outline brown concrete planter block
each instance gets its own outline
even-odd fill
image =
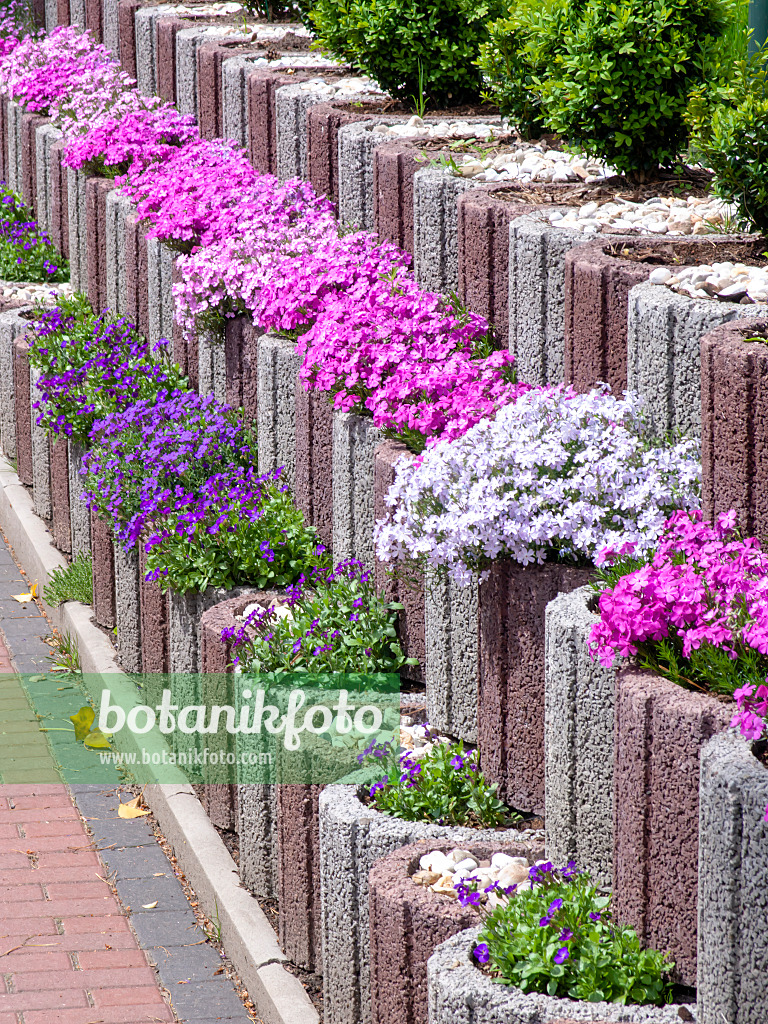
[[[328,103],[321,103],[310,108],[307,114],[307,159],[309,180],[317,193],[326,196],[334,202],[338,203],[339,189],[338,131],[341,126],[367,120],[370,115],[365,112],[365,104],[361,108],[361,113],[353,113],[340,104]]]
[[[374,190],[374,229],[380,236],[412,254],[414,250],[414,175],[424,164],[416,160],[420,152],[417,145],[400,142],[383,143],[375,149],[373,160]]]
[[[116,626],[116,601],[114,551],[112,529],[107,521],[99,517],[93,508],[90,513],[91,534],[92,572],[94,616],[98,625],[110,630]]]
[[[157,94],[163,99],[170,103],[176,103],[176,36],[179,31],[190,27],[190,21],[176,17],[159,17],[155,25],[156,41],[156,56]]]
[[[137,69],[136,54],[135,11],[144,5],[143,0],[120,0],[118,8],[119,59],[123,70],[133,78],[136,78]]]
[[[61,164],[62,153],[66,144],[63,139],[52,144],[50,151],[51,189],[51,221],[49,231],[49,237],[54,247],[68,259],[69,255],[69,240],[68,181],[67,168]]]
[[[197,93],[198,121],[201,135],[207,139],[221,138],[224,133],[224,122],[222,66],[224,61],[232,57],[254,54],[260,51],[252,44],[247,44],[222,41],[215,41],[201,44],[197,50]],[[262,56],[264,51],[260,49]]]
[[[106,205],[108,193],[115,187],[113,181],[105,178],[89,178],[86,182],[87,293],[90,302],[94,310],[99,313],[107,307],[107,238]]]
[[[69,0],[58,0],[58,26],[68,26],[71,24],[70,17],[70,9]]]
[[[333,410],[327,394],[315,391],[307,392],[299,380],[296,389],[296,459],[294,492],[296,502],[310,524],[316,527],[323,543],[331,550],[333,539]]]
[[[91,33],[97,42],[103,41],[103,5],[102,0],[85,0],[85,13],[86,27]]]
[[[31,486],[33,482],[32,435],[31,424],[31,396],[29,354],[29,345],[22,334],[14,340],[13,351],[14,360],[13,364],[16,426],[16,473],[23,484]]]
[[[642,945],[670,951],[677,974],[684,984],[696,985],[699,794],[699,758],[702,746],[715,734],[726,729],[733,714],[733,700],[723,702],[705,693],[688,691],[657,675],[630,667],[617,672],[616,689],[614,751],[614,907],[619,920],[636,928]]]
[[[148,261],[147,244],[145,235],[146,229],[133,213],[126,216],[125,229],[126,274],[126,315],[129,321],[136,325],[141,334],[147,336],[149,329],[148,294]]]
[[[189,371],[189,361],[186,341],[183,334],[181,326],[174,319],[172,334],[172,356],[173,360],[181,369],[186,375]],[[176,259],[172,265],[172,273],[171,275],[172,285],[182,282],[182,275],[177,265]]]
[[[568,593],[587,583],[591,570],[549,563],[525,567],[507,558],[494,562],[489,578],[479,586],[479,662],[478,741],[482,770],[491,780],[499,783],[499,794],[511,807],[541,814],[544,810],[545,614],[547,605],[560,593]]]
[[[52,530],[55,546],[65,553],[71,553],[71,539],[69,483],[68,446],[66,436],[49,434],[50,452],[50,464],[52,507],[53,511]]]
[[[256,69],[247,76],[246,82],[248,114],[248,150],[250,160],[255,169],[262,173],[277,175],[277,120],[275,92],[281,86],[298,84],[328,69],[320,67],[312,71],[286,73],[286,69],[271,71],[267,69]]]
[[[397,614],[397,631],[404,654],[408,658],[418,658],[419,666],[407,666],[401,671],[408,678],[420,681],[424,678],[424,668],[426,659],[425,622],[425,593],[423,580],[420,584],[399,579],[391,574],[392,564],[380,562],[376,557],[374,565],[376,589],[385,594],[386,599],[403,604],[403,610]],[[379,445],[374,454],[374,514],[376,521],[384,518],[389,510],[385,500],[395,477],[395,466],[399,459],[411,460],[415,457],[404,444],[389,440]]]
[[[169,619],[167,595],[162,593],[157,582],[145,580],[146,566],[146,556],[143,543],[139,544],[140,590],[141,656],[141,670],[145,673],[168,673],[170,669],[169,640]]]
[[[308,970],[320,970],[322,961],[322,935],[319,822],[318,798],[324,787],[320,785],[283,784],[277,786],[278,890],[280,944],[287,957],[294,963]]]
[[[50,119],[36,114],[23,114],[21,120],[21,193],[25,203],[33,212],[37,210],[37,156],[36,129],[41,125],[48,123]]]
[[[768,327],[768,319],[755,319],[748,322],[737,321],[717,328],[702,337],[700,345],[701,353],[702,484],[704,513],[707,519],[713,520],[721,513],[734,508],[739,514],[739,525],[744,534],[757,536],[765,547],[768,542],[768,342],[745,342],[745,338],[764,333]]]
[[[226,384],[226,403],[235,408],[243,408],[246,420],[255,420],[257,413],[257,397],[258,341],[264,332],[251,320],[250,316],[245,315],[227,320],[225,325],[224,344],[224,353]]]
[[[410,1024],[428,1024],[427,961],[438,946],[463,930],[479,925],[478,911],[460,905],[457,900],[412,883],[411,877],[418,869],[421,856],[438,848],[447,854],[453,847],[421,841],[394,851],[376,862],[369,874],[371,1024],[395,1024],[406,1021]],[[531,865],[544,854],[540,847],[526,842],[474,843],[470,840],[465,847],[478,861],[488,859],[498,851],[516,857],[525,857]]]

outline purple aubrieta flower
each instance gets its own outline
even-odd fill
[[[563,963],[568,959],[569,955],[569,951],[567,946],[562,946],[555,954],[553,959],[555,963],[559,965]]]
[[[557,910],[561,909],[563,905],[563,898],[555,898],[550,904],[548,908],[547,913],[550,915],[554,914]]]
[[[594,922],[599,922],[601,919],[601,914],[598,912],[589,912],[588,917]]]
[[[370,788],[369,793],[370,797],[374,797],[376,793],[382,790],[389,784],[389,780],[386,774],[381,780],[373,784]]]
[[[559,941],[566,942],[573,938],[573,931],[567,928],[564,928],[561,933],[559,937]]]
[[[486,964],[489,962],[490,956],[488,945],[485,943],[481,943],[474,947],[472,954],[476,961],[481,964]]]
[[[459,770],[464,766],[464,760],[461,756],[457,754],[451,759],[449,763],[454,769]]]

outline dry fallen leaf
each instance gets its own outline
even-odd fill
[[[121,800],[118,810],[118,817],[125,819],[131,819],[150,814],[149,810],[141,809],[139,805],[141,801],[141,795],[133,799],[124,803]]]
[[[30,587],[30,592],[28,593],[16,595],[12,595],[13,599],[22,604],[29,603],[35,599],[37,592],[37,582]]]
[[[157,907],[158,903],[158,901],[157,900],[152,903],[146,905],[142,905],[142,909],[153,909]]]

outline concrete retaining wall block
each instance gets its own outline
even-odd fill
[[[374,209],[373,226],[380,237],[388,240],[413,255],[414,249],[414,176],[424,163],[416,158],[420,156],[419,143],[397,142],[384,142],[373,151],[373,187]]]
[[[29,346],[22,333],[14,337],[12,350],[13,360],[16,461],[17,474],[22,483],[28,486],[33,485],[33,466],[31,424],[31,400],[30,387]]]
[[[716,328],[701,339],[702,486],[704,515],[710,520],[732,508],[739,512],[739,525],[745,535],[756,535],[764,546],[768,544],[768,344],[744,341],[755,332],[768,333],[768,318],[751,321],[738,320],[728,325]]]
[[[86,207],[86,176],[82,172],[67,167],[68,211],[70,278],[74,290],[85,292],[87,288],[87,275],[88,259]]]
[[[129,321],[134,324],[142,335],[147,336],[149,329],[149,309],[148,254],[147,249],[146,228],[139,220],[135,213],[129,213],[125,219],[124,243],[125,263],[125,289],[124,296],[125,308],[124,312]],[[118,264],[120,255],[118,250]]]
[[[642,1022],[646,1024],[679,1024],[681,1019],[693,1019],[691,1012],[695,1007],[685,1007],[689,1016],[680,1018],[680,1004],[670,1004],[664,1007],[630,1005],[624,1006],[604,1002],[590,1003],[536,993],[524,994],[520,989],[500,984],[476,967],[469,957],[480,932],[480,928],[471,928],[442,943],[430,958],[427,964],[429,1012],[429,1024],[533,1024],[571,1024],[588,1021],[604,1024],[611,1022]]]
[[[309,107],[307,111],[307,177],[318,195],[326,195],[332,202],[339,203],[339,156],[338,133],[341,126],[367,120],[372,115],[364,113],[365,103],[359,112],[353,112],[345,108],[343,104],[319,103]]]
[[[175,16],[171,11],[167,11],[156,20],[154,29],[155,41],[154,61],[157,95],[167,102],[175,104],[177,100],[177,75],[176,70],[177,48],[177,36],[180,31],[190,27],[192,23],[188,20]]]
[[[106,195],[106,281],[107,307],[117,315],[124,315],[127,310],[126,281],[126,222],[129,215],[135,209],[128,198],[122,195],[119,191],[113,190]]]
[[[410,877],[418,870],[420,856],[435,847],[420,843],[399,849],[375,862],[369,874],[369,893],[372,1024],[388,1024],[395,1021],[407,1021],[411,1024],[427,1024],[427,961],[438,946],[452,936],[479,923],[477,911],[470,907],[463,907],[455,900],[438,895],[413,882]],[[542,856],[541,848],[522,842],[511,844],[486,843],[480,844],[470,842],[466,848],[478,861],[488,859],[498,851],[516,857],[525,857],[531,865]],[[442,852],[447,853],[452,849],[446,845]]]
[[[699,758],[702,747],[713,735],[726,729],[733,712],[732,700],[724,703],[707,694],[690,691],[651,673],[625,667],[617,673],[615,710],[614,763],[614,864],[613,901],[618,920],[636,928],[642,945],[670,951],[683,984],[696,985],[697,884],[699,801]]]
[[[113,532],[110,523],[101,517],[92,508],[90,516],[92,554],[92,582],[94,618],[99,625],[106,629],[114,629],[116,625],[116,587],[114,553]]]
[[[87,28],[92,34],[95,40],[98,42],[103,42],[103,18],[104,14],[103,5],[103,0],[85,0],[85,23]]]
[[[247,421],[256,421],[257,416],[258,368],[258,342],[263,333],[261,329],[253,323],[249,316],[242,316],[226,320],[224,340],[224,351],[226,382],[226,403],[235,408],[242,408]]]
[[[51,191],[51,211],[49,229],[49,236],[53,246],[68,259],[70,255],[69,248],[68,175],[68,170],[61,162],[62,155],[66,140],[62,138],[51,144],[49,152]]]
[[[102,40],[115,56],[119,58],[120,54],[119,21],[119,0],[103,0],[102,11]]]
[[[180,29],[176,34],[176,53],[175,57],[176,79],[176,105],[180,113],[191,115],[198,119],[198,112],[197,50],[203,43],[214,41],[217,35],[232,40],[232,35],[217,29],[215,18],[213,24],[201,19],[198,25]]]
[[[52,520],[52,506],[49,439],[47,429],[37,424],[38,410],[33,406],[41,399],[38,383],[41,373],[39,369],[30,366],[30,400],[33,502],[36,514],[42,519]]]
[[[545,817],[547,829],[547,858],[560,865],[574,859],[580,869],[588,871],[600,884],[611,885],[613,871],[613,759],[615,670],[604,668],[590,656],[587,644],[591,627],[600,617],[589,608],[594,593],[589,586],[556,597],[547,607],[545,622],[545,711],[544,734],[545,773]]]
[[[52,532],[55,544],[61,552],[71,553],[71,539],[69,493],[68,444],[66,436],[49,434],[50,454],[50,466],[52,501]]]
[[[749,744],[738,736],[723,734],[713,738],[702,748],[700,785],[698,919],[698,1021],[702,1024],[747,1024],[768,1018],[768,992],[764,981],[768,963],[768,944],[765,932],[766,893],[768,889],[768,826],[763,817],[768,798],[768,771],[753,754]]]
[[[227,382],[224,340],[221,334],[210,331],[203,331],[198,334],[198,392],[202,395],[213,394],[219,402],[226,402]]]
[[[143,0],[119,0],[117,13],[118,21],[119,56],[122,69],[133,78],[137,78],[136,41],[136,26],[135,17],[136,13],[143,5]]]
[[[306,391],[301,382],[297,381],[295,396],[296,427],[295,457],[296,461],[294,491],[296,503],[303,513],[308,523],[316,527],[323,543],[328,549],[332,549],[333,541],[333,411],[328,394],[315,391]]]
[[[78,27],[83,30],[86,28],[86,5],[85,0],[69,0],[70,16],[70,24]]]
[[[230,591],[208,588],[205,592],[181,594],[169,590],[170,672],[196,674],[202,671],[201,643],[200,638],[200,622],[205,612],[224,601],[241,598],[246,591],[241,587]]]
[[[436,840],[436,847],[491,842],[499,844],[513,843],[524,838],[519,831],[458,828],[422,822],[410,822],[382,814],[359,800],[356,787],[349,785],[325,786],[319,800],[323,939],[324,1006],[326,1024],[371,1024],[369,874],[376,861],[399,848],[422,840]]]
[[[296,405],[296,383],[300,361],[293,341],[270,334],[264,334],[258,340],[258,384],[257,401],[258,449],[258,470],[261,475],[274,471],[279,467],[283,467],[283,478],[292,489],[295,481]]]
[[[322,93],[314,91],[297,84],[280,86],[275,92],[276,146],[277,152],[277,177],[281,183],[293,177],[308,178],[308,149],[307,116],[310,107],[322,101]],[[233,134],[228,137],[238,138]]]
[[[401,118],[379,118],[340,126],[338,130],[338,213],[340,223],[346,227],[358,230],[372,230],[374,226],[374,150],[388,138],[374,130],[378,124],[388,125],[400,123],[405,119]]]
[[[118,654],[121,666],[126,672],[137,673],[142,672],[141,615],[140,609],[141,591],[139,553],[137,547],[126,549],[121,541],[114,540],[113,557],[115,580],[115,612]]]
[[[446,576],[433,576],[425,581],[425,679],[427,691],[427,720],[440,731],[472,744],[477,743],[477,713],[479,673],[478,614],[478,589],[476,585],[461,587]]]
[[[437,292],[448,293],[458,290],[458,197],[473,186],[469,180],[451,175],[442,170],[426,167],[417,171],[413,179],[413,192],[414,272],[417,279],[424,288]]]
[[[248,148],[250,160],[255,169],[265,174],[276,174],[278,162],[277,155],[277,127],[275,94],[277,88],[295,83],[310,76],[294,70],[292,74],[286,74],[285,70],[271,70],[263,68],[258,68],[246,73],[246,80],[248,116]]]
[[[544,812],[544,746],[545,608],[560,593],[568,593],[587,583],[590,570],[555,564],[523,566],[506,558],[493,563],[489,578],[479,586],[479,650],[478,745],[483,771],[491,780],[499,783],[499,795],[511,806],[523,811]]]
[[[44,122],[35,131],[37,188],[36,189],[36,213],[38,222],[43,230],[50,235],[52,229],[53,171],[51,164],[51,145],[63,138],[60,130],[50,123]]]
[[[333,550],[336,563],[351,558],[360,559],[367,567],[374,564],[374,546],[373,535],[375,519],[374,504],[374,456],[376,448],[384,438],[382,430],[374,426],[370,418],[351,413],[333,412]]]
[[[146,580],[146,552],[142,541],[138,547],[139,564],[141,659],[141,672],[146,673],[168,673],[170,669],[169,642],[169,616],[167,595],[162,593],[157,582]]]
[[[45,0],[45,27],[47,32],[49,33],[58,26],[58,0]]]
[[[172,340],[174,312],[174,301],[172,291],[172,281],[174,254],[170,248],[156,238],[147,238],[148,305],[149,341],[154,346],[161,339]]]
[[[21,194],[26,205],[36,214],[37,208],[37,187],[38,181],[36,132],[38,128],[48,123],[48,119],[36,114],[23,114],[21,121]]]
[[[124,40],[123,23],[120,24],[121,36],[121,59],[126,70],[137,79],[138,90],[146,96],[158,95],[157,29],[156,24],[159,19],[170,14],[170,5],[159,5],[143,7],[138,6],[134,8],[134,22],[133,71],[126,67],[126,61],[131,62],[128,54],[123,55],[123,48],[128,49],[130,43]],[[173,97],[162,97],[173,102]]]
[[[86,226],[87,268],[86,277],[88,298],[95,312],[100,313],[107,307],[107,274],[108,266],[107,243],[107,197],[114,188],[114,181],[103,178],[88,178],[86,182]]]
[[[8,145],[8,109],[10,100],[6,94],[0,94],[0,180],[7,181]]]
[[[259,898],[275,898],[278,889],[277,826],[277,786],[270,784],[238,785],[237,804],[237,831],[240,838],[240,851],[239,872],[242,885]]]
[[[233,56],[223,61],[221,69],[222,107],[222,136],[226,139],[231,139],[244,148],[248,148],[248,90],[246,86],[247,75],[253,66],[254,58],[245,56]]]
[[[701,375],[700,338],[716,326],[739,318],[765,316],[767,311],[764,303],[747,306],[713,300],[696,300],[661,286],[645,283],[630,290],[628,306],[628,386],[640,394],[656,431],[661,434],[676,430],[694,436],[701,436]]]
[[[21,122],[24,112],[19,103],[11,100],[8,104],[6,119],[7,153],[6,178],[9,188],[17,192],[21,192],[22,182],[22,151]]]
[[[32,314],[32,306],[7,310],[0,314],[0,446],[7,457],[14,460],[17,456],[16,430],[15,369],[14,341],[30,325],[24,314]]]
[[[319,823],[319,798],[324,787],[320,785],[282,784],[277,786],[277,819],[279,934],[281,947],[291,961],[308,970],[320,970],[322,966],[322,930]]]
[[[69,487],[70,509],[70,525],[73,559],[82,553],[91,554],[90,514],[84,496],[84,478],[81,474],[82,459],[86,450],[83,445],[70,439],[68,446]]]

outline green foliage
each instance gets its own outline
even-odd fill
[[[474,955],[505,982],[527,992],[538,992],[590,1002],[606,1001],[621,1004],[663,1004],[671,1001],[670,971],[673,965],[663,953],[653,950],[641,950],[635,930],[618,925],[611,919],[608,896],[600,895],[587,874],[576,874],[572,865],[562,871],[554,871],[548,863],[531,870],[531,888],[521,889],[487,915]]]
[[[409,104],[425,98],[432,107],[447,105],[453,106],[478,100],[481,89],[481,75],[476,63],[480,46],[488,37],[486,23],[502,14],[502,0],[432,0],[431,4],[417,0],[317,0],[310,12],[319,44],[360,71],[371,76],[393,96]]]
[[[268,21],[303,20],[301,8],[309,6],[306,2],[293,3],[289,0],[241,0],[241,4],[245,11],[257,18]]]
[[[463,742],[452,744],[438,740],[420,759],[409,753],[401,755],[380,746],[370,746],[365,761],[379,768],[377,781],[370,787],[371,801],[378,811],[409,821],[426,821],[446,825],[481,827],[500,827],[521,819],[497,798],[497,784],[489,784],[479,769],[476,751],[465,751]]]
[[[52,571],[49,582],[44,589],[44,599],[49,605],[56,607],[70,600],[78,601],[87,605],[91,604],[93,599],[92,578],[92,559],[90,555],[81,552],[67,567],[58,567]]]
[[[40,229],[31,210],[25,206],[21,197],[0,182],[0,279],[15,282],[40,283],[59,283],[69,281],[68,263],[54,248],[47,236]]]

